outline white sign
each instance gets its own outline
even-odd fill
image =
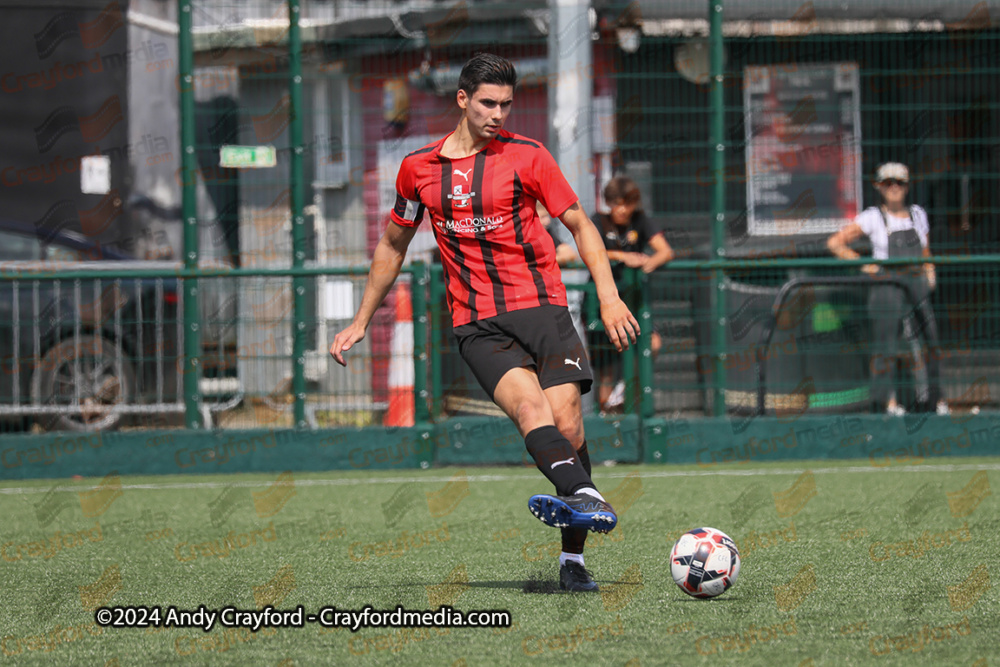
[[[325,284],[323,306],[324,304],[324,317],[328,320],[341,320],[353,318],[355,313],[353,287],[352,282],[341,280],[328,280]]]
[[[592,144],[594,153],[613,153],[617,142],[616,131],[615,100],[610,96],[599,96],[592,99]]]
[[[747,67],[744,71],[744,105],[746,136],[746,166],[748,233],[755,236],[788,236],[832,233],[854,219],[861,209],[861,150],[858,66],[854,63],[812,63]]]
[[[111,181],[110,157],[103,155],[90,155],[81,157],[80,171],[81,179],[81,192],[85,194],[93,194],[104,195],[110,191]]]

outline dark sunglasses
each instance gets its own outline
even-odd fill
[[[879,183],[887,188],[894,185],[898,185],[901,187],[908,187],[908,181],[898,179],[890,178],[884,180]]]

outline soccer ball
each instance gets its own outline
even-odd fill
[[[718,596],[730,588],[737,580],[741,565],[740,555],[736,545],[730,537],[717,529],[707,527],[693,529],[680,537],[672,548],[670,561],[673,580],[685,593],[698,598],[710,598]]]

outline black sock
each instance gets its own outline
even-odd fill
[[[585,529],[573,528],[562,528],[562,553],[582,554],[584,550],[584,546],[589,532]],[[585,440],[580,449],[579,448],[576,453],[589,477],[591,473],[591,464],[586,442]]]
[[[564,437],[554,425],[536,428],[525,436],[526,447],[539,469],[555,486],[557,495],[572,495],[580,488],[593,485],[590,477],[569,441]]]
[[[580,448],[576,452],[588,476],[592,476],[592,468],[586,441],[584,440]]]

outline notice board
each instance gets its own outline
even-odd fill
[[[748,234],[759,236],[792,236],[832,232],[854,219],[861,207],[861,161],[858,66],[854,63],[790,64],[747,67],[744,71],[744,110],[745,114]]]

